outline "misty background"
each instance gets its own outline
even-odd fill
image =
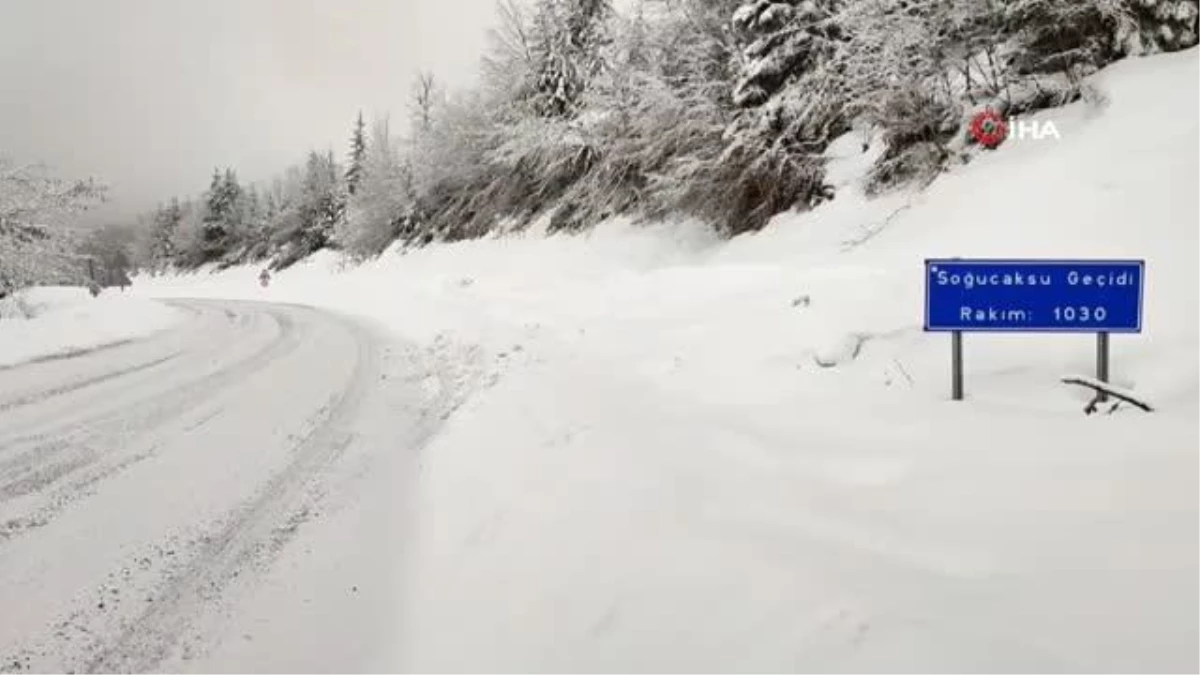
[[[111,184],[110,202],[82,216],[79,224],[103,223],[142,212],[172,195],[194,194],[205,187],[215,166],[233,166],[244,181],[266,180],[302,158],[309,148],[332,149],[337,157],[345,155],[354,118],[361,109],[368,118],[390,113],[394,120],[403,117],[417,71],[429,70],[450,90],[472,85],[495,13],[494,0],[3,0],[0,4],[0,151],[21,162],[46,162],[65,178],[97,177]]]

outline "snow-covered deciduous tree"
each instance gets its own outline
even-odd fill
[[[533,74],[537,63],[532,32],[532,21],[526,8],[519,0],[499,0],[496,6],[497,25],[488,31],[488,46],[481,63],[482,79],[481,93],[490,99],[517,100],[527,98],[532,91]]]
[[[424,243],[447,236],[463,236],[476,227],[475,220],[486,221],[493,207],[489,203],[497,180],[504,178],[498,167],[488,161],[488,154],[500,141],[502,129],[518,119],[505,104],[480,91],[468,91],[447,97],[440,107],[431,127],[425,132],[413,131],[409,144],[408,157],[416,200],[412,215],[400,234],[407,242]]]
[[[1147,19],[1144,0],[1010,0],[865,0],[847,4],[837,17],[846,37],[832,62],[847,114],[881,131],[886,147],[867,185],[872,191],[936,176],[951,155],[950,146],[971,142],[965,131],[971,114],[985,107],[1011,115],[1064,104],[1084,95],[1082,78],[1125,54],[1139,50]]]
[[[52,176],[46,167],[21,165],[0,156],[0,298],[6,297],[26,286],[50,282],[69,283],[81,281],[84,269],[73,249],[73,243],[63,230],[54,227],[61,225],[66,217],[76,214],[100,202],[105,198],[106,187],[94,181],[69,181]]]
[[[1198,0],[621,0],[500,0],[479,88],[444,93],[427,74],[417,77],[406,126],[395,143],[386,131],[367,134],[360,114],[353,132],[348,167],[339,173],[331,156],[315,153],[273,183],[260,200],[244,198],[223,218],[227,181],[218,175],[206,198],[182,217],[173,237],[175,261],[203,262],[205,247],[223,240],[221,259],[228,262],[272,256],[282,267],[329,244],[359,259],[380,253],[395,239],[412,246],[522,228],[544,216],[552,229],[580,230],[617,214],[648,219],[690,215],[729,235],[761,228],[783,209],[811,207],[834,196],[824,177],[826,148],[839,136],[858,126],[884,145],[866,186],[869,194],[937,177],[954,155],[975,152],[966,129],[972,114],[985,106],[1011,115],[1063,104],[1087,94],[1081,77],[1121,56],[1189,47],[1197,41]]]
[[[431,129],[437,109],[442,101],[442,91],[435,78],[431,72],[423,71],[417,74],[417,78],[413,84],[409,105],[410,127],[414,134],[426,133]]]
[[[100,287],[127,286],[134,268],[135,246],[138,233],[134,225],[108,224],[89,231],[81,240],[77,250],[92,261],[89,272],[95,276],[94,280]]]
[[[1008,83],[999,64],[1000,37],[996,23],[1001,7],[993,0],[873,0],[850,5],[838,16],[846,36],[827,70],[835,75],[835,97],[845,120],[855,120],[881,135],[884,150],[868,177],[867,190],[871,194],[914,180],[936,177],[950,154],[948,144],[962,126],[963,99],[992,101],[1007,90]]]

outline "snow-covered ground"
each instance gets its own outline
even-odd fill
[[[262,626],[240,624],[236,641],[255,640],[254,660],[241,659],[240,671],[318,670],[338,671],[349,650],[376,628],[394,625],[396,588],[402,557],[389,555],[388,542],[405,539],[398,513],[410,494],[416,451],[435,431],[452,401],[425,383],[425,363],[419,351],[368,324],[304,307],[221,301],[178,301],[187,318],[176,327],[139,340],[62,359],[43,360],[0,370],[0,599],[0,670],[11,672],[176,672],[223,643],[214,639],[232,607],[246,608],[244,589],[262,589],[262,570],[273,584],[286,577],[287,559],[274,566],[276,554],[306,550],[287,543],[346,504],[353,527],[342,528],[336,544],[317,551],[339,564],[369,559],[376,573],[324,577],[325,584],[294,587],[272,610],[290,617],[311,616],[305,606],[319,607],[320,617],[337,619],[336,643],[311,639],[278,649]],[[357,498],[357,475],[385,474],[392,484],[381,502]],[[357,517],[363,506],[373,506],[385,523]],[[365,542],[369,555],[355,556],[353,545]],[[340,612],[334,596],[355,600]]]
[[[833,174],[843,186],[833,202],[812,213],[782,215],[763,233],[720,243],[689,222],[641,229],[617,221],[583,238],[522,236],[433,247],[342,270],[332,255],[319,256],[258,286],[256,268],[135,281],[134,296],[251,298],[316,305],[371,317],[453,362],[469,399],[425,449],[404,550],[406,584],[395,600],[404,613],[369,668],[428,670],[883,670],[1194,671],[1198,666],[1198,360],[1197,49],[1118,63],[1093,79],[1105,98],[1038,115],[1054,121],[1062,139],[1013,141],[954,170],[925,191],[866,201],[854,186],[869,158],[851,136],[838,145]],[[1147,267],[1144,333],[1112,339],[1113,380],[1156,404],[1158,412],[1084,416],[1085,394],[1059,383],[1061,374],[1092,372],[1095,338],[1085,335],[969,335],[966,341],[967,402],[949,402],[949,337],[921,332],[924,258],[949,257],[1144,257]],[[256,612],[329,573],[339,532],[360,522],[314,523],[282,572],[290,581],[263,591]],[[279,612],[278,645],[310,638],[298,617]],[[233,629],[222,667],[247,667],[235,656],[248,649]],[[376,474],[362,495],[395,489],[390,477]]]
[[[179,310],[109,288],[93,299],[85,287],[38,287],[21,292],[18,296],[0,301],[0,368],[35,359],[65,355],[136,339],[170,327],[183,318]]]

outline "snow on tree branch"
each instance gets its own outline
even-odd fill
[[[0,156],[0,299],[31,284],[54,282],[69,282],[79,279],[79,265],[65,232],[51,228],[68,216],[79,213],[104,200],[107,187],[93,180],[79,181],[64,180],[51,175],[47,167],[39,165],[21,165]]]
[[[72,181],[64,180],[50,175],[48,168],[42,165],[19,165],[4,157],[0,157],[0,228],[46,224],[63,216],[79,213],[105,200],[107,188],[93,179]]]

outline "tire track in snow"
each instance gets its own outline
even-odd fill
[[[153,374],[164,390],[150,395],[143,392],[139,399],[125,401],[125,405],[96,411],[84,410],[70,410],[71,419],[65,420],[57,417],[18,424],[18,428],[39,430],[43,433],[14,433],[10,427],[8,437],[0,437],[0,454],[11,445],[38,439],[48,434],[61,435],[64,429],[90,428],[108,422],[131,423],[130,409],[136,406],[167,407],[165,403],[202,397],[238,381],[288,354],[298,346],[303,336],[297,334],[297,327],[293,319],[280,309],[268,307],[259,313],[270,316],[280,333],[261,347],[239,359],[198,376],[190,370],[197,364],[221,354],[245,332],[254,327],[237,324],[238,330],[231,336],[208,336],[210,342],[224,338],[224,344],[201,343],[197,349],[197,343],[204,335],[189,340],[187,358],[162,360],[176,366],[173,371],[159,374],[143,372],[149,368],[124,368],[120,374],[126,376],[126,380],[106,375],[89,378],[84,382],[53,386],[48,391],[32,394],[21,394],[20,398],[42,403],[74,393],[86,393],[91,388],[106,384],[121,384],[113,391],[120,391],[122,387],[131,389],[136,382],[130,381],[128,376]],[[150,338],[146,343],[158,342]]]
[[[107,372],[103,374],[42,391],[35,394],[26,395],[0,402],[0,413],[16,408],[37,403],[52,397],[65,394],[144,370],[150,369],[179,357],[183,352],[175,352],[165,356],[131,366]]]
[[[352,327],[358,351],[356,362],[348,385],[334,396],[310,421],[309,433],[293,448],[295,459],[282,471],[274,476],[255,498],[240,509],[214,534],[207,536],[190,563],[175,575],[160,592],[159,599],[147,611],[124,627],[120,634],[82,669],[88,672],[135,672],[151,671],[188,637],[190,626],[227,584],[258,560],[283,546],[296,528],[296,518],[311,480],[338,457],[355,437],[348,423],[352,421],[372,382],[371,375],[378,371],[378,354],[365,335]]]
[[[276,335],[270,347],[254,344],[203,350],[206,337],[189,336],[182,344],[199,346],[151,377],[139,373],[50,398],[15,415],[28,424],[0,442],[0,459],[10,463],[42,443],[44,455],[23,457],[18,461],[55,475],[61,468],[73,471],[55,483],[0,503],[0,524],[6,509],[16,516],[0,536],[0,597],[19,599],[21,611],[0,614],[0,669],[74,672],[151,671],[207,655],[222,647],[225,622],[275,573],[279,555],[307,555],[290,547],[309,530],[304,524],[359,499],[346,483],[360,470],[377,471],[379,458],[418,450],[466,395],[468,383],[454,367],[462,355],[393,342],[357,321],[338,319],[306,307],[233,303],[229,308],[251,307],[231,322],[262,338],[263,314],[278,312],[296,323],[294,355]],[[43,382],[47,387],[147,354],[109,353],[103,361],[75,371],[64,365]],[[263,366],[230,377],[228,362],[263,350],[276,350]],[[84,468],[70,466],[71,452],[96,453],[100,458]],[[170,402],[175,416],[168,421],[146,409]],[[36,389],[43,381],[25,374],[24,386]],[[94,410],[77,404],[88,397],[100,403]],[[51,425],[56,410],[73,413]],[[31,498],[45,508],[30,512]]]
[[[273,318],[280,331],[274,338],[245,357],[164,393],[147,394],[124,407],[80,416],[49,431],[0,441],[0,544],[30,530],[48,524],[63,509],[89,494],[88,488],[153,455],[158,446],[141,442],[141,437],[196,410],[196,404],[287,356],[299,346],[303,335],[287,312],[267,307],[262,311]],[[30,405],[148,370],[149,366],[121,369],[69,385],[52,387],[39,396],[27,397]],[[14,512],[5,503],[31,495],[41,497]],[[183,431],[193,431],[219,412],[213,411]],[[207,353],[201,351],[199,356],[181,360],[180,370]],[[154,359],[154,365],[164,363],[172,359]],[[163,373],[163,382],[169,382],[171,373]]]

